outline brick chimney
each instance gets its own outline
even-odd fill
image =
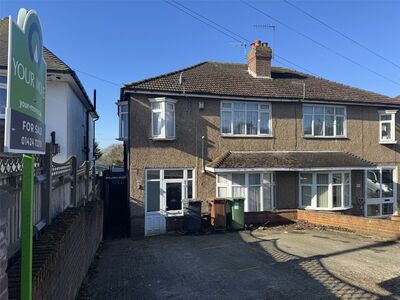
[[[248,65],[248,69],[249,73],[255,77],[264,78],[271,78],[271,69],[272,49],[268,45],[268,43],[263,43],[259,40],[257,40],[251,44],[251,48],[247,56]]]

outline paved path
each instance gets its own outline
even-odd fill
[[[166,235],[135,240],[131,239],[108,240],[104,242],[96,262],[86,281],[85,294],[91,299],[261,299],[334,299],[338,298],[377,299],[383,297],[400,298],[400,243],[374,240],[349,233],[309,230],[283,231],[257,231],[250,234],[246,232],[195,236]]]

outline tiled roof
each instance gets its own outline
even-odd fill
[[[92,110],[95,110],[80,80],[74,71],[64,62],[53,53],[45,47],[43,47],[43,55],[45,60],[47,64],[47,71],[57,73],[66,73],[71,75],[86,99],[87,103]],[[8,17],[0,20],[0,69],[6,69],[8,64],[8,30],[9,22]]]
[[[307,74],[292,70],[278,67],[272,67],[272,80],[267,78],[256,78],[248,73],[246,64],[212,62],[205,62],[183,69],[144,80],[127,84],[126,89],[163,93],[164,92],[193,94],[208,95],[256,98],[279,99],[288,99],[299,100],[303,98],[303,87],[305,87],[304,100],[320,101],[349,102],[377,104],[387,104],[400,105],[400,100],[391,98],[386,96],[316,77]],[[182,84],[180,84],[180,76],[183,76]]]
[[[375,166],[374,164],[356,156],[345,152],[333,151],[324,152],[310,151],[228,151],[217,158],[206,166],[208,167],[217,169],[226,168],[247,168],[298,169],[305,169],[309,168],[313,169],[320,168],[358,168],[371,167]]]

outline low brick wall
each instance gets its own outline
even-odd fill
[[[56,218],[53,222],[33,245],[33,299],[74,299],[78,291],[90,265],[98,247],[102,239],[103,227],[103,204],[101,200],[88,203],[85,207],[73,208],[69,208]],[[20,262],[18,261],[8,269],[9,283],[9,295],[10,299],[19,299],[20,281]]]
[[[6,271],[7,267],[7,224],[6,219],[4,216],[0,216],[0,300],[4,300],[8,299],[8,280]]]
[[[364,235],[377,236],[385,238],[396,239],[400,239],[400,222],[386,219],[374,219],[363,217],[339,214],[337,213],[298,210],[297,215],[298,220],[303,220],[314,224],[338,227],[344,228]]]
[[[261,225],[266,223],[270,225],[280,225],[292,223],[296,221],[297,217],[297,210],[276,210],[278,211],[270,212],[267,211],[263,212],[245,212],[245,223],[248,225],[252,224],[255,225]]]

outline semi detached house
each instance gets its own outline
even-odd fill
[[[206,199],[211,197],[244,196],[246,217],[261,219],[272,211],[291,209],[319,210],[370,217],[386,217],[397,214],[399,147],[397,143],[400,101],[386,96],[351,87],[296,71],[271,66],[272,51],[268,44],[255,41],[247,55],[247,64],[205,62],[177,71],[126,85],[122,88],[118,109],[120,120],[120,139],[124,140],[130,181],[130,221],[132,234],[149,235],[164,233],[182,213],[181,199],[196,198],[204,200],[203,210],[207,210]]]

